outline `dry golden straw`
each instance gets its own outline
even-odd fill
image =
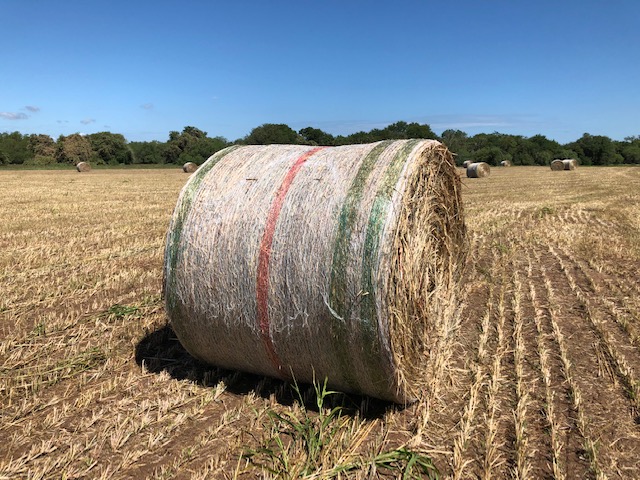
[[[80,162],[76,164],[76,170],[79,172],[89,172],[91,169],[91,167],[89,163],[87,162]]]
[[[486,177],[490,175],[490,167],[488,163],[482,162],[477,162],[475,163],[471,163],[467,168],[466,173],[468,178],[481,178]]]
[[[565,166],[563,160],[557,159],[551,162],[550,166],[551,170],[556,171],[560,171],[565,169]]]
[[[460,196],[460,182],[451,153],[441,143],[430,140],[403,140],[334,147],[313,147],[296,145],[234,146],[216,153],[191,176],[181,193],[168,231],[164,267],[164,288],[166,308],[173,327],[184,347],[194,356],[206,362],[227,368],[304,382],[327,377],[332,388],[404,403],[417,400],[426,382],[425,365],[444,322],[454,321],[443,313],[452,304],[464,257],[466,232]]]
[[[192,162],[188,162],[184,164],[182,168],[184,173],[192,173],[194,172],[198,169],[198,165]]]

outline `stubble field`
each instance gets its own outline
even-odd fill
[[[403,408],[366,398],[326,395],[324,406],[312,386],[298,386],[299,393],[282,382],[200,365],[184,352],[167,323],[161,296],[163,250],[166,231],[179,191],[189,176],[177,170],[16,171],[0,173],[0,478],[397,478],[404,475],[462,478],[640,478],[640,167],[588,168],[556,173],[541,167],[494,168],[487,179],[463,179],[463,195],[470,247],[460,298],[455,340],[420,403]]]

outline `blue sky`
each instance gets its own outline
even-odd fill
[[[123,134],[129,141],[167,140],[169,132],[191,126],[234,141],[264,123],[284,123],[296,130],[309,126],[337,135],[380,128],[397,121],[428,123],[437,134],[451,127],[471,134],[495,132],[531,136],[539,133],[565,144],[587,133],[619,139],[640,133],[640,0],[525,0],[392,1],[193,1],[3,0],[0,4],[3,46],[0,50],[0,132],[43,133],[53,136],[104,131]]]

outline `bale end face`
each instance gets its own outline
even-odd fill
[[[565,169],[565,166],[563,160],[558,159],[551,161],[550,167],[552,171],[561,171]]]
[[[76,164],[76,170],[79,172],[89,172],[91,169],[91,167],[89,163],[87,162],[80,162]]]
[[[476,162],[472,163],[467,167],[466,174],[468,178],[481,178],[486,177],[490,175],[490,165],[484,162]]]
[[[198,165],[192,162],[188,162],[183,165],[182,169],[184,173],[191,173],[195,172],[198,168]]]

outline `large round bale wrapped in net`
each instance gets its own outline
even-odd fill
[[[466,169],[471,163],[473,163],[472,161],[468,160],[467,160],[462,163],[462,167]]]
[[[504,160],[500,162],[500,166],[505,167],[511,167],[512,165],[512,163],[508,160]]]
[[[296,145],[232,146],[214,154],[191,176],[181,192],[168,231],[164,264],[164,294],[167,313],[177,337],[189,353],[202,361],[225,368],[302,382],[326,378],[332,388],[401,403],[417,400],[427,381],[427,361],[453,320],[446,310],[452,308],[464,258],[466,233],[460,195],[460,182],[452,155],[441,143],[431,140],[402,140],[334,147],[315,147]]]
[[[572,170],[576,169],[577,165],[577,161],[574,159],[563,159],[562,161],[564,170]]]
[[[550,166],[551,170],[556,171],[560,171],[565,169],[565,166],[563,160],[557,159],[556,159],[551,162]]]
[[[481,178],[489,176],[490,172],[490,167],[488,163],[482,162],[475,162],[468,165],[466,172],[467,178]]]
[[[198,168],[198,165],[195,163],[191,162],[187,162],[183,165],[182,169],[184,173],[191,173],[195,172]]]
[[[79,172],[89,172],[91,169],[91,167],[89,163],[87,162],[80,162],[76,164],[76,170]]]

